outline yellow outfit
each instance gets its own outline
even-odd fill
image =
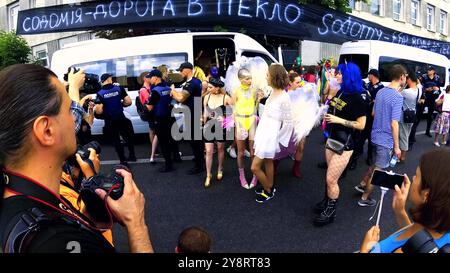
[[[199,66],[195,66],[194,69],[193,76],[198,79],[202,82],[207,80],[207,78],[204,72]]]
[[[77,209],[81,214],[84,209],[85,205],[83,201],[78,202],[79,193],[73,188],[75,185],[70,176],[64,172],[63,171],[61,178],[61,182],[65,182],[70,185],[66,185],[63,183],[60,184],[60,195],[70,202],[73,207],[73,208]],[[113,246],[112,230],[107,230],[102,233],[102,234],[108,242]]]
[[[234,112],[235,116],[235,122],[239,124],[243,128],[248,131],[253,125],[255,121],[256,117],[256,90],[251,88],[247,86],[241,85],[241,87],[235,90],[236,98],[235,108]]]

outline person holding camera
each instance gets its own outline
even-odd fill
[[[133,136],[134,138],[134,132],[131,121],[125,117],[123,108],[131,105],[132,103],[131,99],[126,92],[123,87],[113,84],[112,75],[107,73],[101,75],[102,89],[97,94],[97,99],[99,103],[94,110],[97,115],[103,115],[105,122],[105,130],[112,140],[119,158],[121,164],[126,165],[128,160],[132,162],[137,160],[135,154]],[[129,157],[125,158],[124,149],[121,143],[120,136],[122,136],[128,147],[129,151]]]
[[[90,221],[95,221],[87,210],[85,202],[82,199],[80,195],[80,189],[82,185],[82,180],[91,178],[96,174],[100,172],[100,162],[98,154],[94,148],[87,148],[89,155],[85,160],[78,152],[73,156],[75,163],[72,158],[65,162],[60,182],[60,195],[62,199],[72,206],[73,209],[88,217]],[[113,246],[112,229],[107,229],[101,233],[109,243]],[[87,147],[94,146],[90,143],[82,147],[83,151]],[[93,143],[99,144],[94,141]]]
[[[352,137],[352,133],[356,130],[362,131],[364,129],[366,120],[366,108],[361,94],[362,90],[362,82],[360,68],[355,64],[351,62],[345,64],[340,64],[335,71],[337,82],[342,87],[331,100],[328,112],[325,116],[325,119],[328,124],[329,137],[326,144],[325,154],[328,168],[327,168],[325,188],[325,196],[320,202],[315,205],[314,212],[319,214],[313,221],[314,226],[323,226],[332,223],[336,216],[336,211],[338,199],[340,192],[338,182],[341,175],[345,169],[352,155],[355,144]]]
[[[367,233],[362,244],[360,251],[362,253],[385,253],[404,252],[402,248],[408,244],[409,239],[419,232],[425,230],[430,234],[439,249],[450,243],[450,168],[448,168],[448,162],[450,162],[450,148],[430,151],[422,155],[412,183],[406,174],[404,180],[402,187],[396,185],[392,204],[400,230],[380,242],[380,228],[374,225]],[[406,211],[406,202],[408,199],[412,206],[409,210],[412,220],[411,221]]]
[[[0,199],[0,239],[2,252],[23,252],[34,253],[45,252],[50,253],[63,252],[115,252],[114,248],[102,235],[100,230],[88,222],[66,202],[59,197],[62,166],[66,158],[74,154],[76,149],[75,129],[74,118],[70,110],[71,101],[63,85],[53,72],[41,66],[29,64],[18,64],[7,67],[0,72],[0,136],[0,194],[4,197]],[[105,191],[98,189],[94,192],[105,201],[115,220],[125,226],[127,230],[131,252],[153,252],[145,219],[144,207],[145,199],[134,182],[131,174],[124,170],[117,170],[117,174],[122,176],[124,181],[123,195],[117,200],[112,199]]]

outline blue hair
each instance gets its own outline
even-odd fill
[[[359,67],[355,64],[351,62],[346,63],[348,64],[342,63],[341,65],[340,63],[336,70],[342,74],[342,80],[341,89],[343,93],[350,94],[361,94],[363,88],[362,87],[362,78],[361,73]]]

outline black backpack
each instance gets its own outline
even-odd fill
[[[138,115],[139,115],[141,120],[143,121],[147,121],[148,122],[151,118],[151,113],[147,108],[145,105],[143,105],[140,99],[140,92],[139,90],[138,95],[135,99],[135,103]]]

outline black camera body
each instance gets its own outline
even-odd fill
[[[83,160],[87,160],[89,157],[90,153],[89,148],[91,148],[95,150],[97,154],[100,154],[101,152],[101,148],[100,144],[96,141],[92,141],[82,146],[78,146],[78,148],[76,154],[79,154],[80,156]]]
[[[100,198],[95,192],[96,189],[101,189],[108,193],[108,196],[115,200],[119,199],[123,195],[124,187],[124,180],[122,176],[116,173],[116,170],[123,169],[131,172],[126,166],[120,165],[115,165],[111,170],[109,174],[105,175],[96,175],[88,179],[86,179],[81,182],[80,195],[81,199],[84,203],[86,208],[87,213],[96,221],[101,222],[106,222],[110,221],[109,215],[110,215],[105,204],[105,201]]]
[[[85,81],[83,86],[82,89],[85,93],[94,94],[92,93],[97,93],[101,88],[101,86],[99,80],[99,76],[95,74],[89,73],[85,73]],[[68,82],[68,74],[69,74],[72,67],[68,67],[68,71],[64,76],[64,81]],[[80,69],[73,67],[73,73],[77,73]]]

